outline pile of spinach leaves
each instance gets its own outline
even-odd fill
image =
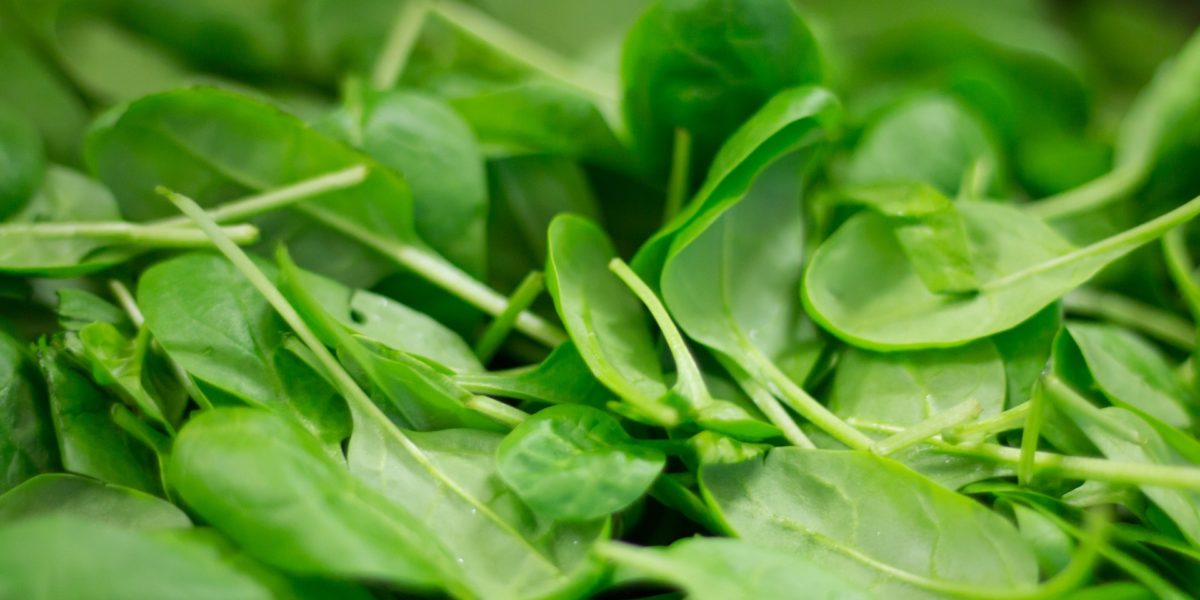
[[[1200,345],[1200,228],[1200,12],[1191,2],[886,0],[0,0],[0,551],[0,599],[123,598],[791,599],[796,598],[1189,598],[1200,592]]]

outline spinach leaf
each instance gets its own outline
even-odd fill
[[[21,115],[0,106],[0,222],[20,209],[34,192],[39,188],[45,167],[41,138],[33,125]]]
[[[90,364],[93,378],[99,383],[114,388],[138,411],[158,424],[166,431],[172,432],[182,416],[187,400],[186,391],[166,371],[167,367],[159,361],[151,351],[149,329],[142,328],[132,340],[107,323],[94,323],[81,329],[77,334],[84,359]]]
[[[156,494],[162,489],[154,454],[115,423],[111,415],[113,400],[72,365],[64,352],[53,343],[43,339],[37,346],[37,362],[46,383],[50,414],[57,437],[62,466],[66,471],[88,476],[106,482]]]
[[[403,91],[372,92],[359,85],[351,88],[345,96],[343,107],[317,126],[400,173],[411,188],[413,217],[418,235],[446,257],[473,275],[480,276],[485,269],[487,191],[482,158],[477,143],[466,123],[448,107],[434,98]]]
[[[849,347],[842,355],[834,375],[829,401],[830,407],[837,415],[902,426],[910,426],[951,408],[967,399],[973,399],[982,406],[981,419],[998,414],[1005,406],[1005,374],[1001,357],[992,342],[984,340],[960,348],[889,353],[878,353]]]
[[[606,516],[623,509],[645,494],[665,466],[665,457],[658,451],[638,445],[624,430],[615,418],[600,410],[582,405],[566,405],[548,408],[528,418],[507,435],[497,449],[496,467],[498,476],[538,514],[554,520],[586,520]]]
[[[665,425],[677,425],[681,419],[681,407],[671,404],[658,356],[646,319],[646,315],[637,298],[607,266],[616,254],[604,231],[585,219],[572,215],[560,215],[551,222],[549,233],[549,255],[546,268],[546,283],[561,318],[577,349],[595,376],[630,406],[640,418]]]
[[[992,340],[1004,361],[1006,377],[1006,408],[1014,407],[1030,399],[1035,384],[1048,365],[1054,344],[1063,321],[1062,310],[1059,303],[1053,303],[1040,311],[1016,327],[992,336]]]
[[[191,521],[184,512],[169,502],[133,489],[71,474],[43,474],[28,480],[0,497],[0,524],[55,515],[105,523],[129,529],[154,530],[191,527]]]
[[[1073,246],[1040,221],[1012,207],[991,203],[960,201],[957,207],[964,220],[976,273],[980,280],[978,293],[957,297],[931,293],[922,283],[900,248],[885,219],[872,213],[860,213],[848,221],[818,248],[804,277],[803,295],[808,313],[827,330],[856,345],[879,350],[890,350],[956,346],[1015,327],[1071,290],[1084,283],[1109,264],[1200,213],[1200,198],[1171,212],[1106,239],[1081,248]],[[859,277],[859,273],[872,273],[872,278]]]
[[[143,273],[138,285],[137,300],[145,316],[146,326],[164,350],[207,390],[214,390],[249,405],[271,407],[296,417],[333,452],[350,433],[350,417],[345,406],[319,373],[285,348],[286,332],[266,301],[224,259],[208,254],[188,254],[156,264]]]
[[[300,574],[374,578],[412,589],[427,589],[453,585],[453,557],[433,541],[437,539],[424,520],[365,486],[325,453],[319,440],[291,421],[262,410],[247,408],[227,408],[208,411],[190,420],[177,436],[168,469],[169,482],[188,506],[254,556],[281,569]]]
[[[1058,337],[1055,366],[1057,371],[1072,381],[1096,387],[1115,405],[1147,414],[1169,425],[1180,428],[1188,428],[1192,422],[1188,409],[1195,406],[1195,400],[1180,382],[1163,354],[1143,339],[1130,331],[1109,325],[1075,322],[1067,324],[1064,335]]]
[[[26,39],[16,31],[14,19],[7,19],[0,26],[0,68],[9,84],[0,89],[0,110],[20,112],[33,122],[45,144],[46,152],[57,161],[71,163],[76,161],[80,142],[79,137],[86,127],[89,117],[89,109],[68,83]]]
[[[838,573],[877,595],[889,597],[937,597],[935,581],[1008,589],[1034,586],[1038,571],[1032,552],[1009,522],[973,501],[941,487],[890,460],[859,452],[776,448],[763,459],[734,464],[704,466],[699,473],[707,497],[733,535],[759,546],[806,555],[825,569]],[[874,501],[885,496],[888,502]]]
[[[793,598],[800,593],[809,598],[823,598],[866,599],[874,596],[839,574],[831,572],[797,554],[764,548],[742,540],[718,538],[689,538],[662,549],[640,548],[624,544],[614,544],[604,547],[602,553],[621,566],[637,573],[637,578],[669,584],[686,591],[687,597],[697,600],[718,600],[734,598],[777,600]]]
[[[572,342],[567,341],[553,350],[549,356],[537,365],[498,372],[457,374],[454,379],[458,384],[474,392],[549,404],[579,404],[601,407],[612,397],[611,392],[596,379]]]
[[[75,597],[161,598],[168,597],[217,597],[240,600],[272,598],[270,592],[214,550],[211,545],[184,537],[165,537],[147,532],[124,529],[95,521],[63,516],[51,516],[20,521],[0,527],[0,569],[7,573],[3,588],[6,595],[33,600]]]
[[[845,179],[853,185],[906,182],[926,182],[948,196],[957,196],[966,173],[980,163],[994,173],[1000,168],[1000,154],[983,124],[957,101],[940,93],[912,98],[891,109],[866,131],[846,166]]]
[[[40,473],[49,471],[57,467],[59,460],[43,386],[24,345],[0,329],[0,474],[0,494],[5,491]]]
[[[88,325],[98,322],[107,323],[122,331],[128,331],[133,328],[127,316],[121,309],[104,299],[90,292],[78,289],[66,288],[57,291],[58,303],[56,310],[59,324],[63,329],[70,331],[77,331]]]
[[[700,172],[729,135],[776,93],[789,87],[820,81],[820,58],[811,33],[793,5],[783,0],[734,1],[724,0],[662,0],[651,4],[626,36],[622,56],[623,110],[638,155],[651,170],[663,170],[668,163],[674,131],[682,128],[692,135],[694,172]]]

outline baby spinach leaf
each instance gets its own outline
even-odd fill
[[[104,299],[88,291],[69,288],[57,290],[58,304],[56,309],[59,325],[64,329],[70,331],[77,331],[88,325],[98,322],[107,323],[123,331],[129,331],[133,328],[127,316],[121,309]]]
[[[3,590],[6,595],[33,600],[73,597],[152,598],[181,597],[218,597],[233,600],[265,600],[273,597],[269,591],[214,550],[211,545],[183,537],[166,537],[143,531],[130,530],[99,522],[63,516],[51,516],[20,521],[0,527],[0,570],[6,573]]]
[[[1194,466],[1200,455],[1200,446],[1191,438],[1186,439],[1187,448],[1177,449],[1159,429],[1150,424],[1150,416],[1143,417],[1126,409],[1117,407],[1097,408],[1080,397],[1072,400],[1056,394],[1059,407],[1070,417],[1105,456],[1111,459],[1154,465],[1175,465]],[[1140,486],[1143,493],[1177,525],[1184,538],[1196,545],[1200,539],[1200,492],[1147,486]],[[1170,440],[1178,442],[1178,437]]]
[[[1055,340],[1062,325],[1062,310],[1059,303],[1053,303],[1032,316],[1020,325],[995,335],[991,338],[1004,361],[1006,377],[1006,407],[1010,408],[1018,405],[1030,399],[1034,385],[1048,365]]]
[[[568,341],[553,350],[548,357],[536,365],[504,371],[459,374],[454,377],[458,384],[474,392],[535,402],[543,402],[553,404],[579,404],[602,407],[613,395],[594,377],[572,342]]]
[[[652,4],[627,34],[622,54],[623,107],[636,152],[649,169],[663,170],[668,163],[675,129],[684,129],[692,135],[695,172],[700,172],[728,136],[777,92],[789,87],[817,82],[820,78],[820,57],[811,33],[796,9],[785,0],[661,0]]]
[[[1056,355],[1056,369],[1073,381],[1095,386],[1115,405],[1150,415],[1169,425],[1187,429],[1193,421],[1187,409],[1195,405],[1193,397],[1182,385],[1163,354],[1139,336],[1127,330],[1110,325],[1074,322],[1067,324],[1065,334],[1059,337]]]
[[[262,410],[247,408],[227,408],[208,411],[190,420],[177,436],[168,469],[169,482],[188,506],[258,559],[284,570],[301,574],[373,578],[416,590],[455,585],[450,576],[454,567],[453,558],[438,546],[426,522],[362,484],[325,453],[319,440],[291,421]]]
[[[172,433],[188,401],[185,392],[175,381],[162,377],[155,377],[156,369],[150,362],[153,354],[150,350],[149,329],[142,328],[132,340],[107,323],[94,323],[81,329],[77,335],[84,359],[90,364],[93,378],[99,383],[116,389],[138,411]],[[158,369],[164,369],[165,365],[158,365]]]
[[[657,232],[638,250],[632,264],[641,277],[655,287],[672,246],[674,238],[695,221],[710,222],[731,206],[739,202],[762,171],[781,156],[794,152],[818,150],[840,123],[842,111],[837,99],[829,91],[816,87],[801,87],[784,90],[774,96],[727,139],[713,160],[702,186],[684,210]]]
[[[70,364],[64,352],[52,343],[44,340],[37,347],[38,364],[46,383],[50,413],[57,436],[62,465],[66,471],[88,476],[106,482],[156,494],[161,491],[161,483],[158,479],[158,470],[153,453],[116,425],[111,416],[113,400]]]
[[[59,462],[55,444],[54,432],[46,402],[45,392],[33,362],[23,345],[0,329],[0,494],[5,491],[40,473],[54,470]]]
[[[350,433],[350,418],[344,404],[316,371],[284,348],[285,331],[268,304],[236,271],[227,261],[209,254],[188,254],[156,264],[143,273],[137,288],[138,304],[144,313],[147,327],[164,350],[198,381],[250,405],[271,407],[296,417],[332,450]]]
[[[941,487],[893,461],[860,452],[777,448],[761,459],[735,464],[703,466],[699,474],[707,497],[731,533],[757,546],[806,555],[826,570],[836,572],[877,595],[896,598],[938,597],[936,592],[920,587],[930,580],[1004,589],[1031,587],[1038,581],[1035,557],[1013,526],[978,503]],[[886,496],[887,502],[872,501]]]
[[[845,178],[850,183],[859,185],[906,182],[927,182],[943,194],[954,197],[958,192],[967,170],[981,163],[994,172],[1000,167],[1000,154],[982,123],[956,100],[940,93],[912,98],[891,109],[867,130],[847,164]]]
[[[487,191],[482,157],[476,141],[466,123],[447,106],[432,97],[405,91],[373,92],[358,84],[347,92],[342,108],[318,126],[400,173],[411,188],[413,217],[418,235],[445,256],[473,275],[480,276],[485,268]]]
[[[827,330],[856,345],[879,350],[892,350],[955,346],[1014,327],[1099,272],[1105,266],[1200,213],[1200,198],[1171,212],[1106,239],[1081,248],[1073,246],[1040,221],[1010,206],[962,200],[957,205],[965,224],[980,285],[976,294],[956,297],[931,293],[923,284],[900,248],[885,219],[873,213],[860,213],[848,221],[818,248],[804,277],[803,295],[808,313]],[[860,273],[872,273],[873,277],[860,277]]]
[[[685,591],[688,598],[696,600],[721,600],[737,598],[767,600],[785,600],[801,594],[809,598],[824,598],[865,599],[873,596],[853,582],[806,559],[803,555],[764,548],[743,540],[699,537],[681,540],[666,548],[642,548],[624,544],[611,544],[603,547],[602,554],[619,565],[635,572],[638,578],[672,585]]]
[[[552,221],[549,231],[549,254],[546,270],[546,283],[561,318],[576,347],[594,375],[645,419],[666,425],[675,425],[681,420],[680,408],[667,402],[668,390],[644,311],[636,296],[607,267],[616,253],[604,232],[586,219],[572,215],[560,215]]]
[[[169,502],[133,489],[71,474],[43,474],[29,480],[0,496],[0,525],[20,520],[56,515],[99,522],[130,529],[149,530],[191,527],[191,521],[185,513]]]
[[[496,467],[499,477],[538,514],[550,519],[572,521],[600,518],[623,509],[645,494],[665,466],[665,457],[659,451],[638,445],[624,430],[616,419],[603,411],[582,405],[563,405],[545,409],[528,418],[507,435],[497,449]]]
[[[347,287],[335,281],[313,273],[301,272],[299,285],[328,313],[342,325],[354,332],[390,348],[425,358],[458,372],[475,372],[484,369],[470,347],[460,336],[432,318],[387,297],[364,290]],[[325,339],[326,344],[335,345],[335,340]]]
[[[0,71],[4,72],[7,83],[0,91],[0,110],[18,111],[32,121],[45,143],[47,153],[57,161],[72,162],[77,160],[80,137],[90,117],[89,109],[61,74],[47,63],[46,57],[32,48],[16,31],[14,20],[6,18],[4,24],[0,24]]]
[[[40,135],[33,125],[22,115],[0,105],[0,222],[19,210],[40,186],[45,168],[45,162]]]
[[[846,202],[863,205],[884,215],[892,226],[892,231],[917,275],[930,291],[937,293],[969,293],[975,291],[977,285],[964,225],[952,202],[928,184],[883,184],[845,189],[841,193]]]
[[[1001,357],[992,342],[984,340],[960,348],[889,353],[878,353],[849,347],[842,355],[835,373],[829,400],[830,409],[845,418],[852,417],[900,426],[910,426],[951,408],[968,399],[976,400],[982,408],[980,418],[997,414],[1005,408],[1005,373]]]

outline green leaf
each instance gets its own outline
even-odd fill
[[[46,396],[35,366],[23,345],[0,329],[0,494],[5,491],[40,473],[52,470],[59,464],[55,443],[54,431],[46,403]]]
[[[60,516],[26,520],[0,527],[0,570],[6,573],[3,589],[6,595],[31,600],[50,600],[69,597],[114,598],[218,597],[233,600],[265,600],[272,597],[268,590],[216,552],[212,545],[184,537],[166,537],[142,531],[122,529],[109,524]]]
[[[258,409],[230,408],[207,411],[189,421],[176,438],[168,469],[168,479],[185,504],[255,557],[282,570],[298,574],[379,579],[410,589],[429,589],[454,584],[450,577],[454,567],[453,557],[435,543],[436,536],[425,521],[367,487],[326,454],[320,442],[293,422]]]
[[[845,176],[847,182],[857,185],[925,182],[950,197],[960,194],[960,186],[968,170],[981,163],[994,172],[1000,167],[1000,154],[982,123],[954,99],[940,94],[915,97],[891,109],[867,130],[847,164]]]
[[[68,331],[77,331],[88,325],[98,322],[108,323],[124,331],[132,331],[132,326],[126,314],[120,308],[101,297],[85,290],[70,288],[57,289],[58,303],[56,310],[59,326]]]
[[[208,254],[189,254],[158,263],[142,273],[137,290],[138,304],[144,313],[147,327],[164,350],[191,375],[205,386],[227,394],[246,404],[271,408],[295,417],[333,451],[350,434],[350,417],[344,404],[319,374],[284,347],[286,336],[283,326],[266,301],[222,258]]]
[[[638,299],[607,266],[616,253],[605,233],[590,221],[574,215],[556,216],[549,228],[549,255],[546,268],[546,283],[559,314],[577,350],[597,378],[646,419],[666,425],[676,425],[681,418],[678,407],[665,402],[668,391],[644,309]]]
[[[757,546],[802,554],[826,570],[835,572],[884,598],[928,598],[940,596],[913,583],[928,580],[1004,589],[1031,587],[1038,581],[1034,556],[1012,525],[980,504],[948,490],[890,460],[859,452],[781,448],[770,451],[764,459],[735,464],[703,466],[700,473],[703,489],[731,533]]]
[[[0,72],[4,72],[7,85],[0,87],[0,110],[14,110],[23,113],[37,128],[45,142],[47,153],[57,161],[76,162],[80,143],[79,137],[85,129],[90,118],[90,110],[60,74],[48,64],[43,56],[29,46],[15,30],[15,21],[6,18],[6,23],[0,26]]]
[[[128,529],[151,530],[192,527],[191,521],[185,513],[169,502],[133,489],[71,474],[43,474],[28,480],[0,497],[0,524],[54,515],[88,520]]]
[[[348,91],[343,107],[317,126],[401,174],[411,188],[413,217],[418,235],[445,256],[471,274],[480,276],[485,268],[485,221],[488,208],[486,180],[480,150],[467,124],[446,105],[432,97],[405,91],[372,92],[358,85]]]
[[[842,355],[835,372],[829,400],[829,407],[842,418],[854,417],[865,420],[905,427],[915,424],[951,408],[968,399],[976,400],[982,408],[980,419],[997,414],[1005,408],[1005,373],[1001,357],[992,343],[985,340],[956,349],[884,353],[848,348]]]
[[[603,517],[623,509],[644,495],[665,466],[665,458],[661,452],[638,445],[624,430],[615,418],[597,409],[579,405],[565,405],[548,408],[529,417],[504,438],[497,451],[496,465],[498,476],[538,514],[553,520],[579,521]]]
[[[45,159],[43,155],[42,140],[36,128],[24,116],[0,105],[0,222],[19,210],[39,187],[45,170]]]
[[[94,478],[106,482],[156,494],[160,493],[162,489],[154,454],[117,425],[111,415],[113,400],[70,364],[64,352],[51,343],[44,340],[37,347],[38,363],[47,386],[50,413],[58,440],[59,452],[64,470]]]
[[[82,350],[83,358],[90,364],[93,378],[99,383],[114,388],[138,411],[171,433],[181,417],[187,403],[186,393],[169,375],[165,375],[166,365],[152,363],[153,354],[150,350],[149,329],[142,328],[134,338],[127,337],[109,323],[98,322],[84,327],[77,334]]]
[[[606,545],[602,553],[621,566],[637,573],[637,578],[671,585],[686,592],[688,598],[695,600],[724,600],[733,599],[786,600],[802,595],[807,598],[844,599],[864,599],[874,597],[858,585],[799,554],[768,549],[743,540],[698,537],[681,540],[666,548],[644,548],[621,544]]]
[[[882,214],[892,226],[892,232],[920,279],[929,290],[936,293],[969,293],[975,291],[978,285],[962,220],[952,202],[928,184],[882,184],[842,190],[843,201],[864,206]]]
[[[813,37],[797,10],[786,0],[661,0],[652,4],[627,34],[622,56],[623,110],[637,153],[645,165],[658,172],[666,169],[676,128],[687,130],[693,138],[694,173],[700,173],[728,137],[775,94],[788,87],[818,82],[821,75],[820,57]]]
[[[504,371],[456,374],[455,381],[473,392],[529,401],[553,404],[578,404],[601,407],[612,398],[612,393],[596,379],[572,342],[567,341],[553,350],[548,357],[536,365]]]
[[[1139,336],[1127,330],[1113,325],[1073,322],[1066,325],[1065,334],[1060,336],[1057,342],[1061,347],[1056,352],[1056,370],[1073,381],[1097,387],[1114,405],[1152,416],[1171,426],[1186,429],[1193,423],[1187,407],[1196,405],[1193,396],[1184,387],[1162,353]]]
[[[956,204],[965,224],[979,285],[978,293],[957,298],[929,292],[904,256],[885,218],[866,211],[850,219],[818,248],[805,275],[803,289],[805,307],[814,320],[839,337],[855,345],[878,350],[893,350],[956,346],[1015,327],[1073,289],[1083,284],[1106,266],[1200,212],[1200,200],[1094,244],[1077,249],[1042,222],[1010,206],[962,200]]]
[[[1055,340],[1062,325],[1063,318],[1061,306],[1057,303],[1053,303],[1032,316],[1020,325],[995,335],[991,338],[1004,361],[1006,377],[1006,407],[1012,408],[1030,399],[1035,384],[1048,364]]]

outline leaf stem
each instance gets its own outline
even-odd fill
[[[680,211],[688,195],[690,180],[690,171],[692,148],[692,137],[689,131],[683,128],[676,128],[674,135],[672,158],[667,187],[663,218],[663,224],[669,223]]]
[[[1196,338],[1193,325],[1179,316],[1156,307],[1118,294],[1085,288],[1079,288],[1064,297],[1064,307],[1071,313],[1092,317],[1099,317],[1123,326],[1138,330],[1163,342],[1183,350],[1191,350],[1195,345]]]
[[[662,474],[655,481],[649,491],[649,495],[668,507],[677,511],[685,517],[713,533],[718,533],[725,531],[704,501],[689,489],[668,474]]]
[[[117,245],[125,245],[166,248],[188,248],[210,245],[210,241],[201,231],[168,226],[113,221],[109,222],[48,223],[12,224],[0,225],[0,238],[14,236],[53,239],[85,238],[105,241]],[[224,234],[239,245],[257,242],[259,235],[258,229],[248,223],[224,228]]]
[[[466,407],[511,428],[515,427],[531,416],[524,411],[487,396],[477,396],[471,398],[464,403]]]
[[[1185,223],[1200,214],[1200,197],[1196,197],[1184,204],[1158,217],[1100,241],[987,282],[980,286],[982,290],[998,289],[1020,280],[1039,275],[1084,259],[1112,252],[1124,254],[1163,235],[1172,228]]]
[[[874,453],[881,456],[887,456],[922,442],[949,429],[976,418],[982,410],[981,405],[975,399],[970,399],[891,435],[873,444],[869,449]]]
[[[260,193],[251,195],[225,203],[220,206],[209,209],[207,213],[214,222],[221,223],[240,221],[289,206],[298,202],[310,199],[327,192],[353,187],[366,179],[369,170],[363,165],[356,165],[348,168],[324,174]],[[167,226],[190,226],[191,222],[185,215],[155,221],[154,225]]]
[[[1017,467],[1018,484],[1029,485],[1035,475],[1035,459],[1042,425],[1045,419],[1045,398],[1042,379],[1040,379],[1035,383],[1030,401],[1028,402],[1029,412],[1022,435],[1020,447],[1020,460]]]
[[[375,63],[371,76],[372,86],[377,90],[388,90],[394,88],[403,72],[409,57],[419,37],[429,11],[428,3],[424,0],[406,0],[396,16],[386,41]]]
[[[1109,417],[1082,395],[1056,375],[1047,372],[1042,378],[1043,392],[1050,392],[1055,400],[1069,410],[1088,413],[1089,417],[1111,434],[1131,443],[1142,445],[1147,441],[1137,430]]]
[[[487,364],[491,360],[511,331],[519,315],[527,310],[544,290],[544,275],[538,271],[532,271],[520,282],[510,297],[505,308],[488,326],[478,340],[474,349],[476,355],[482,363]]]
[[[694,405],[711,399],[710,395],[701,372],[680,332],[658,297],[633,271],[621,258],[613,258],[609,263],[609,268],[639,299],[648,309],[663,335],[675,363],[677,377],[676,390],[685,396]]]
[[[164,457],[169,454],[171,446],[170,438],[138,418],[123,404],[115,403],[111,405],[110,414],[113,422],[130,435],[141,442],[154,451],[157,456]]]
[[[766,379],[770,391],[781,399],[787,406],[836,439],[852,449],[863,450],[869,449],[874,441],[830,411],[794,382],[756,348],[748,347],[746,351],[750,359]]]
[[[1030,407],[1028,401],[985,419],[963,425],[944,432],[943,437],[952,442],[980,441],[995,434],[1005,431],[1020,428],[1027,417]]]
[[[816,447],[796,423],[794,419],[780,403],[778,399],[765,387],[747,374],[731,360],[718,355],[718,359],[750,398],[755,405],[768,419],[772,423],[781,430],[785,439],[795,446],[808,449],[815,449]]]
[[[1053,196],[1048,197],[1026,205],[1025,209],[1031,214],[1043,220],[1049,221],[1073,215],[1106,205],[1133,191],[1143,178],[1142,168],[1126,167],[1113,170],[1085,184]]]
[[[1190,257],[1186,244],[1185,231],[1181,226],[1168,232],[1162,240],[1164,258],[1170,277],[1183,298],[1192,316],[1193,322],[1200,323],[1200,284],[1195,277],[1195,267]],[[1194,335],[1191,343],[1183,349],[1190,350],[1194,347]]]
[[[439,255],[418,246],[389,239],[347,219],[333,211],[310,205],[301,205],[297,209],[327,226],[348,236],[453,294],[486,313],[495,316],[502,314],[508,304],[508,299],[475,279]],[[555,347],[567,339],[561,329],[529,311],[524,311],[517,318],[514,325],[517,330],[550,347]]]

